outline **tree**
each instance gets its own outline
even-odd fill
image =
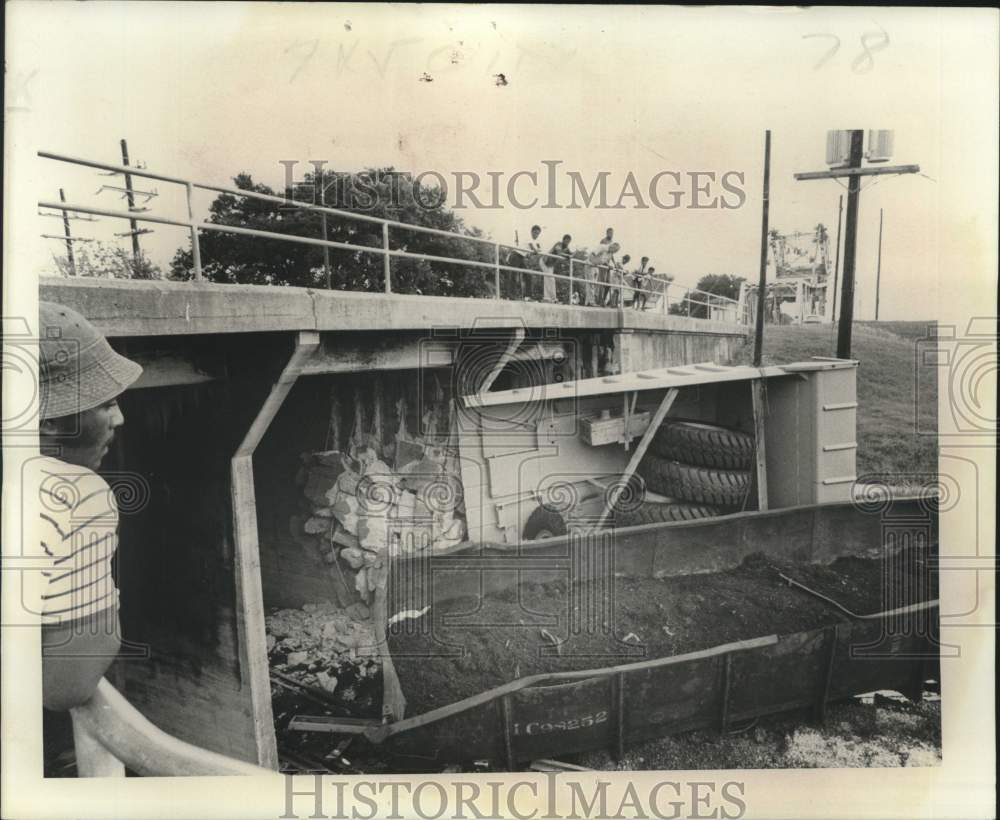
[[[741,282],[745,282],[745,277],[725,274],[711,274],[700,278],[696,286],[697,290],[727,298],[736,301],[739,296]],[[707,302],[711,300],[703,294],[694,294],[689,305],[688,298],[670,306],[669,313],[677,315],[689,315],[696,318],[710,318]]]
[[[68,277],[72,276],[102,278],[147,279],[163,279],[163,271],[142,252],[137,259],[131,251],[98,240],[94,240],[74,249],[72,266],[66,254],[53,257],[59,274]]]
[[[306,175],[304,181],[286,192],[282,203],[223,193],[211,204],[208,222],[317,239],[322,238],[322,217],[319,212],[303,209],[295,202],[326,203],[332,208],[378,219],[388,219],[455,234],[449,236],[391,226],[390,249],[415,253],[493,263],[494,251],[490,245],[461,238],[483,236],[479,229],[470,229],[449,209],[439,206],[444,198],[438,189],[424,186],[410,174],[383,167],[356,174],[333,172]],[[209,281],[315,287],[332,289],[381,292],[384,288],[384,256],[362,249],[383,247],[382,224],[370,219],[327,214],[327,240],[360,247],[349,249],[329,248],[329,271],[326,270],[322,246],[203,229],[200,241],[203,274]],[[394,257],[391,262],[392,292],[468,296],[491,296],[494,289],[494,273],[490,269],[428,260]],[[193,274],[191,250],[179,250],[171,263],[171,279],[191,279]],[[240,173],[233,179],[237,188],[275,196],[273,189],[252,180],[251,174]]]

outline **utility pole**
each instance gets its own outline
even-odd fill
[[[877,271],[876,280],[875,309],[875,320],[878,321],[879,315],[880,279],[881,260],[882,248],[883,218],[883,209],[880,208],[879,236],[878,243]]]
[[[73,241],[70,228],[68,211],[63,208],[62,215],[68,264],[71,277],[77,275],[72,242]],[[60,202],[65,203],[65,199],[64,188],[59,189]]]
[[[753,366],[761,367],[764,323],[764,318],[766,287],[766,270],[768,246],[769,190],[771,130],[765,130],[762,219],[759,270],[759,278],[755,327],[755,338],[753,360]]]
[[[141,262],[141,252],[138,238],[139,234],[138,224],[136,220],[129,219],[133,256],[137,269]],[[135,205],[132,184],[132,175],[126,172],[124,175],[127,203],[129,211],[133,211]],[[129,159],[127,141],[123,138],[120,142],[123,166],[129,166]]]
[[[332,273],[330,259],[330,250],[329,246],[324,244],[323,250],[326,290],[331,289],[332,281]],[[320,199],[320,205],[325,208],[325,176],[322,171],[318,168]],[[328,241],[328,234],[327,215],[325,211],[321,211],[321,237],[324,242]]]
[[[832,303],[831,320],[836,321],[837,290],[840,258],[841,229],[843,206],[843,195],[840,195],[838,205],[838,223],[836,239],[835,262],[834,276],[832,294]]]
[[[844,270],[842,284],[841,313],[838,329],[837,358],[845,359],[850,358],[853,316],[857,229],[860,193],[860,177],[853,175],[849,176],[844,251]],[[863,143],[863,130],[851,130],[849,169],[860,169],[862,161]]]
[[[844,249],[844,269],[841,290],[841,312],[838,330],[837,358],[851,358],[851,335],[853,318],[857,228],[861,177],[888,174],[919,173],[919,165],[910,165],[875,167],[862,167],[864,132],[860,129],[853,129],[847,132],[850,136],[850,146],[847,165],[829,171],[797,173],[793,177],[799,181],[823,179],[834,179],[846,177],[848,181],[848,193]],[[870,162],[883,162],[888,156],[871,156],[872,146],[868,146]]]

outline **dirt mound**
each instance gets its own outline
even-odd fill
[[[779,566],[760,556],[750,556],[739,569],[727,572],[660,579],[616,578],[611,583],[599,581],[570,587],[560,582],[521,585],[520,590],[483,598],[451,601],[419,620],[391,628],[389,638],[390,650],[408,700],[407,716],[414,716],[521,677],[547,672],[590,669],[680,654],[743,639],[808,630],[847,619],[837,608],[781,580],[779,571],[815,589],[861,615],[886,610],[886,568],[881,560],[845,558],[827,567]],[[926,599],[928,585],[898,574],[889,578],[893,607]]]

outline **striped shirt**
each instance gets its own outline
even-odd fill
[[[117,549],[118,511],[114,494],[104,479],[86,467],[69,464],[50,457],[39,458],[37,473],[39,493],[40,526],[37,553],[45,567],[41,572],[44,579],[41,601],[42,624],[65,623],[94,615],[110,607],[118,607],[118,591],[113,578],[111,563]]]

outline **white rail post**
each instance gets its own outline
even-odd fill
[[[201,281],[203,277],[200,249],[200,239],[197,227],[194,225],[193,202],[193,193],[192,182],[185,182],[188,216],[191,223],[190,229],[192,248],[192,256],[194,272],[194,280]]]
[[[384,290],[387,294],[392,292],[391,287],[391,258],[389,252],[389,225],[388,221],[383,221],[382,226],[383,255],[384,269]]]
[[[494,243],[494,250],[495,282],[495,299],[501,299],[501,283],[500,260],[500,247],[499,243]]]
[[[93,735],[85,722],[79,718],[76,710],[70,710],[72,720],[74,747],[78,777],[84,778],[93,777],[126,777],[124,764]]]
[[[573,265],[574,261],[573,257],[569,257],[569,285],[568,304],[573,305],[574,286],[573,271]]]

